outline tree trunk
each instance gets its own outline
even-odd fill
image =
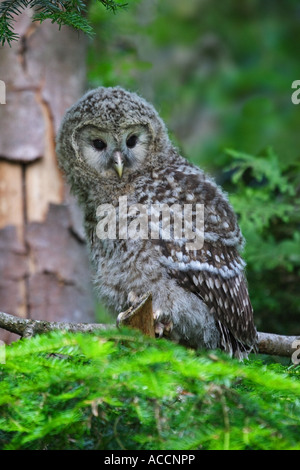
[[[16,18],[15,30],[20,36],[20,41],[3,47],[0,54],[0,79],[6,84],[6,103],[0,105],[0,309],[21,317],[52,321],[64,321],[89,322],[95,320],[87,254],[82,227],[81,214],[67,188],[57,165],[55,150],[55,136],[65,110],[79,98],[84,91],[85,81],[85,37],[66,27],[58,31],[58,26],[48,21],[41,24],[31,22],[31,9]],[[0,332],[0,339],[9,341],[14,338],[10,333]]]

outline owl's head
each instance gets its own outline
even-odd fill
[[[145,171],[168,142],[167,132],[164,124],[154,107],[136,94],[127,91],[119,87],[109,88],[101,87],[87,93],[67,111],[61,126],[57,140],[57,151],[60,163],[68,173],[72,165],[76,165],[76,161],[83,163],[97,172],[99,176],[109,180],[125,178],[136,171]]]

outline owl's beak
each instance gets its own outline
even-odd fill
[[[122,178],[124,164],[122,155],[121,153],[117,151],[114,156],[114,162],[113,166],[117,173],[120,179]]]

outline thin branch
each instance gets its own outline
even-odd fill
[[[107,329],[111,327],[111,325],[105,324],[81,323],[57,322],[52,322],[22,318],[2,312],[0,312],[0,328],[24,337],[31,337],[37,334],[41,334],[57,330],[61,330],[73,332],[78,332],[89,333],[101,329]]]
[[[281,356],[286,357],[291,357],[296,348],[293,344],[294,343],[300,340],[300,336],[289,336],[281,335],[270,333],[258,332],[258,345],[259,353],[264,354]]]

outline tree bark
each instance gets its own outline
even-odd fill
[[[20,40],[2,48],[0,56],[0,78],[6,84],[6,104],[0,104],[0,309],[24,318],[37,318],[50,321],[94,321],[94,303],[90,283],[89,266],[80,213],[69,193],[57,164],[55,152],[55,136],[66,109],[82,95],[85,85],[85,37],[67,27],[60,28],[49,20],[41,24],[31,22],[31,10],[29,9],[16,18],[15,29],[20,36]],[[10,341],[14,338],[11,334],[1,332],[0,340]]]

